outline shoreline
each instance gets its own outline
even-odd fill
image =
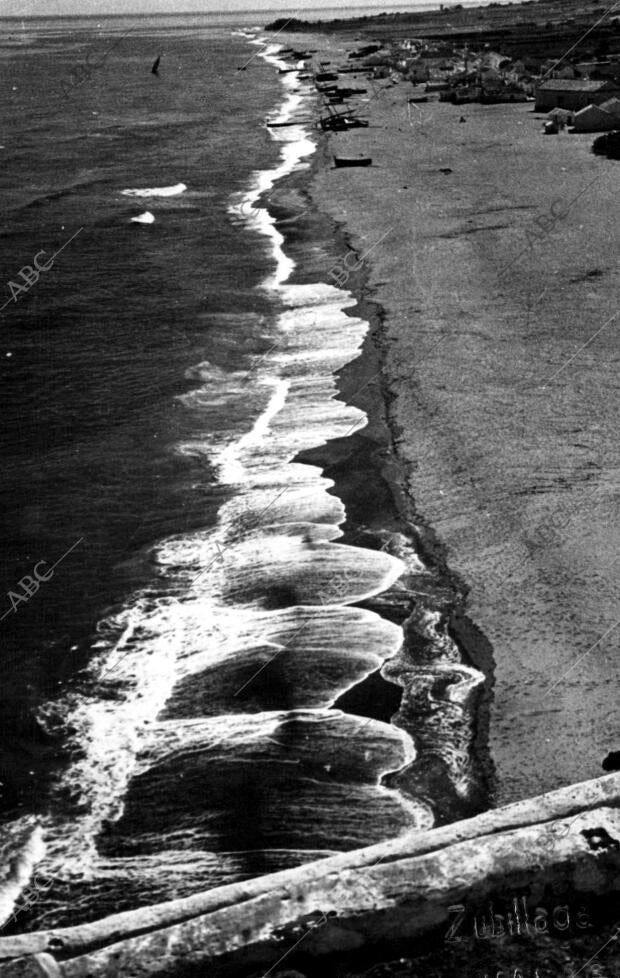
[[[371,128],[327,136],[331,152],[368,153],[374,160],[369,169],[323,171],[316,176],[312,192],[336,221],[344,221],[355,252],[364,254],[391,224],[396,229],[368,258],[367,294],[383,308],[383,340],[388,372],[386,385],[395,450],[405,475],[404,508],[420,531],[421,554],[443,568],[461,596],[449,628],[461,647],[488,677],[478,725],[482,739],[488,717],[490,749],[497,776],[493,803],[500,804],[596,776],[620,733],[613,705],[614,678],[608,650],[613,642],[616,550],[604,527],[611,519],[614,468],[613,332],[603,333],[581,359],[571,357],[613,313],[616,276],[605,257],[612,228],[605,206],[614,165],[591,156],[587,135],[544,142],[530,105],[466,106],[466,125],[457,125],[463,109],[434,101],[423,107],[427,115],[410,121],[406,112],[410,83],[402,82],[387,88],[367,106]],[[497,275],[516,256],[529,224],[560,194],[571,200],[596,176],[602,208],[582,199],[565,225],[498,281]],[[584,669],[569,672],[574,661],[603,638],[603,646],[591,660],[599,674],[582,698]],[[553,389],[544,385],[570,359],[574,389],[558,380]],[[326,39],[324,58],[344,41],[338,36]],[[597,315],[584,324],[579,296]],[[565,673],[567,677],[548,699],[546,689]],[[529,153],[535,154],[532,169],[522,170]],[[559,715],[557,697],[566,704],[563,720]],[[593,501],[589,483],[602,487]],[[575,736],[586,749],[574,751]]]
[[[437,825],[474,815],[490,806],[492,768],[486,752],[486,733],[476,717],[485,676],[476,668],[472,656],[462,648],[452,622],[462,600],[449,575],[436,559],[424,561],[428,535],[413,522],[404,505],[403,476],[394,448],[384,389],[383,310],[367,289],[368,270],[362,267],[341,287],[357,299],[344,312],[369,324],[360,352],[338,372],[339,399],[364,411],[368,420],[363,429],[301,453],[296,460],[320,466],[325,476],[335,481],[333,492],[344,504],[347,516],[340,543],[376,549],[385,548],[409,567],[405,575],[394,588],[359,604],[408,629],[403,651],[361,684],[355,684],[335,702],[341,709],[401,726],[412,738],[417,755],[414,762],[384,776],[384,784],[397,787],[407,797],[423,800],[433,811]],[[304,233],[295,221],[292,234],[287,229],[287,211],[282,202],[299,191],[313,199],[312,188],[317,177],[329,166],[329,139],[320,139],[308,171],[289,174],[266,195],[268,209],[281,217],[286,249],[296,263],[291,282],[330,280],[327,271],[353,247],[347,225],[327,217],[330,227],[320,231],[334,242],[322,268],[308,267],[303,255]],[[436,706],[428,705],[428,696],[441,699],[447,683],[453,693],[438,711],[444,715],[437,721]],[[424,666],[415,666],[416,650],[423,650]],[[325,213],[320,201],[312,200],[320,215]],[[463,703],[449,702],[464,697]]]
[[[362,430],[302,453],[297,460],[320,465],[324,475],[335,481],[334,493],[344,502],[347,515],[342,543],[377,549],[384,547],[408,564],[408,572],[395,588],[360,604],[408,629],[403,651],[376,673],[341,696],[336,704],[349,712],[393,722],[411,734],[417,754],[415,762],[386,776],[385,783],[399,787],[404,795],[423,799],[433,810],[437,825],[472,816],[490,806],[492,793],[492,767],[486,747],[487,736],[480,701],[487,698],[486,677],[476,663],[480,642],[472,649],[473,624],[469,627],[467,647],[456,624],[462,616],[462,597],[454,578],[437,558],[437,546],[429,544],[431,534],[414,521],[407,504],[401,463],[395,454],[384,379],[383,309],[367,288],[368,268],[360,267],[340,286],[357,300],[345,313],[369,323],[360,354],[338,372],[339,399],[364,411],[368,421]],[[332,246],[321,269],[305,262],[297,221],[288,231],[286,201],[299,192],[313,199],[312,189],[318,175],[329,169],[329,138],[320,140],[308,172],[287,175],[267,196],[269,211],[280,216],[287,249],[297,263],[291,282],[329,280],[328,271],[348,252],[354,250],[347,224],[329,217]],[[432,701],[445,699],[438,712],[428,701],[429,694]],[[417,652],[423,652],[423,666],[414,664]],[[321,201],[314,199],[312,204],[324,215]],[[303,39],[316,45],[316,38]]]

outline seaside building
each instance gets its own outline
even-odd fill
[[[430,80],[425,87],[425,92],[441,92],[448,91],[451,87],[449,82],[446,80]]]
[[[505,77],[498,71],[494,69],[484,69],[480,71],[480,82],[483,88],[492,90],[500,88],[502,85]]]
[[[540,57],[537,58],[526,55],[521,55],[518,60],[514,63],[513,68],[521,70],[530,75],[540,75],[542,72],[542,67],[543,59]]]
[[[609,80],[600,81],[581,79],[549,79],[542,82],[536,89],[536,111],[547,112],[554,108],[565,108],[576,112],[590,105],[598,105],[612,97],[620,95],[620,86]]]
[[[557,108],[548,113],[548,119],[555,124],[557,131],[561,131],[569,125],[572,125],[574,120],[574,113],[569,110]]]
[[[602,132],[620,129],[620,100],[614,97],[601,105],[590,105],[574,115],[574,128],[576,132]]]
[[[610,131],[617,127],[618,123],[618,119],[598,105],[591,104],[579,111],[575,114],[573,123],[575,132],[599,132]]]
[[[408,68],[408,77],[414,84],[427,81],[430,75],[429,68],[422,59],[417,59],[411,63]]]
[[[581,73],[571,64],[564,64],[559,68],[552,71],[551,76],[558,79],[575,79],[581,77]]]
[[[620,125],[620,98],[613,97],[606,101],[601,104],[601,108],[615,116]]]
[[[481,59],[481,64],[484,69],[491,69],[500,72],[508,69],[511,65],[511,59],[506,57],[506,55],[491,51],[485,51]]]
[[[579,62],[575,67],[581,76],[594,80],[609,79],[616,80],[620,78],[620,62],[617,60],[600,61]]]
[[[528,95],[533,95],[535,86],[538,80],[536,73],[527,68],[523,61],[519,60],[514,62],[505,74],[506,81],[518,84],[526,91]]]

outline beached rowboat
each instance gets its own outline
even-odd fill
[[[305,124],[312,121],[308,119],[296,119],[285,121],[272,121],[268,119],[266,121],[266,125],[271,128],[297,126]]]
[[[340,157],[334,156],[334,163],[337,168],[357,166],[367,167],[372,165],[372,159],[369,157]]]
[[[324,131],[345,131],[352,128],[369,127],[368,121],[360,119],[354,116],[350,116],[339,114],[334,114],[330,116],[321,118],[316,124]]]

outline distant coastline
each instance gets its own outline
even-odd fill
[[[558,45],[563,54],[586,37],[589,42],[615,39],[618,35],[620,20],[612,17],[613,10],[607,10],[607,17],[596,2],[586,5],[574,1],[542,0],[513,3],[504,0],[485,4],[466,2],[453,7],[443,4],[427,4],[423,9],[394,12],[385,11],[372,15],[358,13],[348,17],[344,10],[335,18],[325,17],[316,21],[283,15],[265,25],[265,30],[276,32],[284,30],[288,33],[318,31],[332,33],[359,31],[371,33],[375,39],[384,39],[386,43],[410,35],[470,44],[488,41],[493,47],[501,46],[503,42],[516,43],[530,54],[533,43],[544,48],[547,55],[552,55]]]
[[[229,23],[246,23],[250,18],[261,23],[267,18],[276,14],[280,17],[293,16],[299,12],[299,8],[291,7],[290,10],[275,10],[251,8],[236,11],[228,10],[216,10],[212,11],[192,10],[161,12],[130,12],[124,11],[89,14],[54,13],[25,15],[21,13],[11,14],[0,14],[0,21],[24,21],[37,22],[51,20],[98,20],[138,18],[143,19],[165,19],[191,17],[203,17]],[[375,12],[369,15],[376,17],[376,4],[366,4],[341,7],[309,7],[306,12],[306,16],[316,14],[319,19],[341,19],[345,17],[354,16],[359,12]],[[458,0],[447,0],[442,4],[437,0],[422,0],[408,10],[402,9],[408,6],[407,0],[403,3],[393,3],[384,8],[385,14],[400,13],[411,15],[432,11],[439,11],[440,5],[448,8],[458,6]],[[513,0],[462,0],[461,7],[470,8],[504,5],[510,5]]]

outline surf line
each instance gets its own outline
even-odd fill
[[[316,151],[316,145],[300,125],[299,129],[290,126],[288,133],[272,133],[272,137],[283,144],[282,159],[277,169],[256,174],[253,186],[239,204],[235,204],[231,209],[271,240],[276,268],[274,275],[267,278],[262,287],[279,292],[286,303],[298,309],[297,299],[303,296],[304,287],[287,285],[295,268],[295,262],[287,256],[284,250],[285,239],[276,227],[276,223],[266,207],[258,208],[256,204],[263,194],[298,167],[302,160]],[[326,284],[322,288],[322,298],[329,297],[330,303],[337,304],[341,315],[355,301],[350,293]],[[261,420],[260,435],[268,434],[269,424],[286,405],[286,390],[276,404],[273,400]],[[285,121],[299,104],[299,98],[290,92],[278,119]],[[270,49],[259,56],[276,67],[286,66],[274,50]],[[348,435],[361,423],[367,423],[366,413],[358,411],[354,422],[344,431],[339,432],[340,437]],[[276,652],[267,663],[263,664],[238,691],[244,690],[280,653]],[[416,757],[412,738],[407,734],[407,764]],[[254,431],[237,444],[238,448],[245,447],[254,436]],[[308,617],[291,637],[297,638],[309,623]],[[355,356],[360,346],[352,345],[347,362]],[[287,491],[286,487],[273,497],[273,506]],[[363,332],[359,339],[363,339],[369,327],[365,322]],[[275,342],[264,359],[280,344]],[[370,718],[362,724],[361,729],[374,721]],[[419,814],[414,802],[411,806],[412,812]],[[239,465],[236,471],[240,477],[242,469]],[[289,78],[287,74],[284,79],[285,86]],[[338,573],[332,576],[332,581],[338,577]],[[270,502],[261,515],[270,507]],[[408,801],[402,795],[403,803]],[[374,593],[381,593],[382,588]],[[347,600],[343,594],[345,605]]]
[[[248,194],[246,201],[254,206],[253,215],[254,226],[261,229],[271,238],[276,266],[276,274],[265,281],[264,286],[278,292],[286,304],[299,308],[298,301],[304,287],[288,284],[296,264],[285,255],[283,248],[284,240],[265,208],[256,210],[255,205],[261,194],[272,187],[274,183],[290,173],[307,153],[303,151],[304,139],[309,140],[303,129],[296,131],[297,127],[290,127],[288,133],[278,129],[273,134],[273,138],[285,144],[282,161],[279,168],[271,173],[259,175],[253,193]],[[451,668],[451,673],[458,674],[458,679],[451,693],[450,701],[466,706],[474,692],[484,684],[484,675],[478,670],[461,663],[450,667],[442,662],[438,662],[435,672],[439,681],[447,668]],[[339,280],[337,289],[332,286],[323,286],[328,291],[334,304],[342,315],[351,304],[356,304],[351,293],[341,288],[343,283]],[[476,788],[451,771],[451,778],[454,774],[456,795],[469,794],[469,788]],[[464,721],[463,728],[455,744],[455,755],[461,755],[465,739],[471,748],[467,735],[468,724]],[[359,416],[346,430],[338,432],[339,437],[346,437],[361,423],[367,423],[367,416],[359,411]],[[278,67],[282,64],[273,51],[263,53],[262,57]],[[428,628],[435,633],[433,615],[429,611],[424,629]],[[349,357],[339,365],[338,370],[352,359],[359,350],[352,346]],[[274,496],[273,504],[281,502],[286,489]],[[292,103],[290,99],[280,118],[285,119]],[[435,635],[439,648],[442,644],[442,636],[438,630]],[[390,775],[398,775],[407,764],[395,771],[385,772]],[[391,232],[390,227],[375,244],[373,248]],[[347,395],[347,401],[354,401],[357,391]],[[408,730],[407,735],[414,744],[414,731]],[[374,375],[362,385],[361,390],[374,380]],[[315,447],[329,440],[330,435],[326,435]],[[291,75],[284,75],[285,84],[290,83]],[[362,340],[370,326],[365,322]],[[384,368],[380,368],[375,376],[379,376]],[[435,822],[431,813],[431,825]],[[312,144],[312,153],[317,148]],[[346,605],[346,595],[342,598]],[[463,651],[457,646],[456,651]]]

